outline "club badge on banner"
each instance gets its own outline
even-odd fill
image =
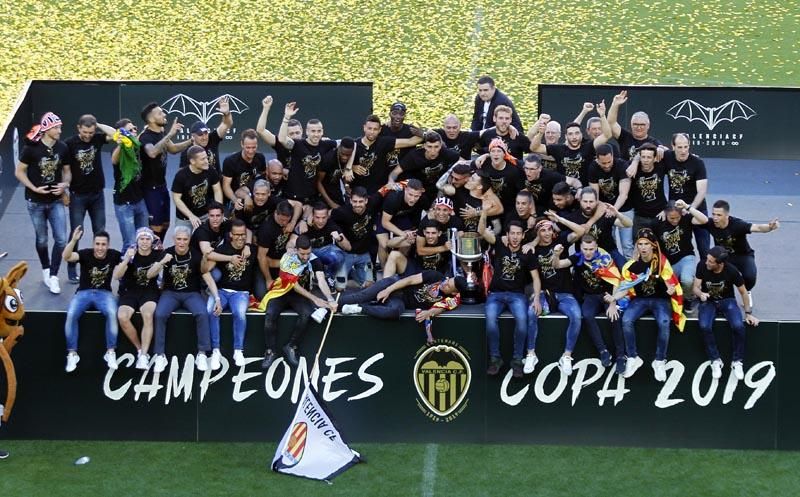
[[[307,382],[305,390],[299,402],[293,419],[277,448],[271,465],[272,471],[318,480],[330,480],[361,460],[359,453],[349,448],[323,406],[314,389]]]

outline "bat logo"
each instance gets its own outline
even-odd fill
[[[748,120],[758,114],[751,107],[738,100],[731,100],[717,107],[707,107],[702,105],[691,99],[685,99],[667,110],[666,114],[676,119],[683,118],[689,121],[699,121],[706,125],[708,130],[712,130],[720,123],[724,121],[733,122],[739,119]]]
[[[220,100],[225,97],[229,99],[230,113],[241,114],[250,108],[240,99],[230,94],[222,95],[208,102],[199,101],[182,93],[180,93],[166,100],[161,106],[164,111],[168,114],[178,114],[182,116],[194,116],[199,120],[207,124],[212,117],[222,114],[217,109]]]

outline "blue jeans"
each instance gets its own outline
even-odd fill
[[[710,360],[715,360],[721,358],[720,357],[712,327],[716,316],[718,312],[722,313],[728,322],[732,332],[732,344],[733,348],[732,361],[743,361],[745,349],[745,329],[742,314],[736,302],[735,298],[727,298],[716,302],[710,300],[699,303],[698,316],[698,324],[704,339],[707,354]]]
[[[220,297],[222,309],[228,308],[231,312],[233,324],[233,348],[239,350],[243,350],[246,325],[246,314],[249,303],[249,292],[220,289],[218,292]],[[213,313],[215,301],[213,296],[209,296],[206,307],[209,318],[210,339],[212,348],[220,348],[220,331],[219,316],[215,316]]]
[[[597,314],[606,309],[607,305],[604,301],[602,295],[588,294],[584,294],[581,310],[584,325],[599,353],[608,349],[596,319]],[[620,319],[611,322],[612,336],[616,358],[621,358],[625,356],[625,344]]]
[[[705,261],[708,252],[711,246],[711,236],[709,231],[697,225],[693,225],[693,235],[695,240],[695,244],[701,261]],[[707,215],[708,213],[706,208],[699,209],[703,214]]]
[[[566,333],[565,352],[573,352],[580,332],[581,322],[581,308],[576,299],[571,293],[555,293],[555,297],[558,302],[558,311],[568,317],[568,327]]]
[[[486,329],[489,347],[489,356],[494,357],[500,357],[500,337],[498,317],[507,306],[515,320],[515,326],[513,352],[512,359],[521,359],[523,355],[523,349],[526,344],[528,322],[528,300],[524,293],[512,292],[490,292],[485,303]]]
[[[633,249],[633,227],[627,228],[614,226],[614,230],[618,230],[620,244],[622,251],[622,253],[626,259],[630,259],[632,257]],[[631,210],[621,213],[632,219],[634,211]]]
[[[104,191],[99,192],[82,194],[76,193],[71,193],[70,198],[69,212],[70,222],[70,233],[74,232],[75,228],[79,226],[83,227],[83,222],[88,212],[91,221],[93,234],[105,230],[106,220]],[[77,276],[76,268],[77,263],[68,263],[68,273],[70,277]],[[74,251],[78,251],[78,243],[75,244]]]
[[[348,278],[352,270],[354,273],[354,278],[357,284],[361,286],[368,281],[373,281],[372,264],[372,259],[370,253],[356,254],[344,252],[344,258],[336,278],[336,290],[342,290],[346,288]]]
[[[135,235],[137,228],[148,227],[148,211],[144,199],[134,203],[114,204],[115,213],[122,237],[122,250],[123,254],[127,248],[135,245]]]
[[[657,344],[655,358],[657,360],[665,360],[666,357],[669,338],[671,315],[671,304],[669,299],[659,298],[635,297],[630,303],[622,317],[622,326],[628,357],[638,357],[636,342],[634,324],[643,314],[649,310],[654,316],[658,329]]]
[[[70,301],[65,322],[65,334],[68,351],[75,351],[78,347],[78,321],[82,314],[91,308],[99,310],[105,316],[105,330],[106,348],[111,349],[116,347],[118,334],[117,301],[112,292],[99,289],[78,290]]]
[[[672,265],[673,271],[679,277],[681,286],[683,291],[684,300],[688,300],[693,296],[692,291],[693,284],[697,262],[695,255],[687,255]]]
[[[373,303],[377,297],[377,294],[401,279],[400,275],[393,275],[393,276],[382,279],[369,287],[358,291],[345,293],[340,298],[340,305],[351,304],[356,304],[360,305],[364,314],[381,319],[398,319],[405,309],[405,305],[400,292],[395,292],[383,303]]]
[[[40,202],[34,202],[28,199],[27,207],[35,232],[35,246],[42,268],[49,269],[51,275],[57,276],[60,266],[67,236],[65,207],[59,199],[50,203]],[[48,253],[48,222],[53,234],[54,244],[51,253]]]
[[[165,354],[166,328],[167,322],[172,313],[181,306],[190,311],[195,320],[197,336],[197,350],[203,352],[210,349],[209,313],[207,312],[206,305],[202,296],[199,292],[177,292],[165,289],[161,294],[154,314],[155,328],[154,354]]]
[[[313,249],[312,252],[323,263],[326,277],[331,278],[337,274],[344,261],[344,251],[334,244],[332,244],[317,249]]]

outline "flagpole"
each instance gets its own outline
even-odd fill
[[[309,379],[313,378],[315,372],[318,368],[318,363],[321,352],[326,340],[327,335],[331,325],[333,317],[336,312],[331,312],[325,329],[323,335],[320,345],[317,351],[311,371],[309,375]],[[341,292],[338,292],[336,298],[336,303],[338,304],[339,297],[341,296]]]

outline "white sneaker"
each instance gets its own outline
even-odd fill
[[[752,291],[748,291],[747,293],[749,298],[751,310],[752,311],[754,304],[752,293]]]
[[[60,294],[61,292],[60,284],[57,276],[51,276],[49,279],[49,284],[47,285],[51,293],[56,294]]]
[[[737,380],[743,380],[744,376],[743,365],[741,361],[734,361],[731,363],[731,367],[735,376]]]
[[[358,304],[344,304],[341,308],[341,314],[349,315],[353,314],[357,314],[361,313],[362,309]]]
[[[666,360],[654,360],[651,365],[654,371],[654,376],[657,381],[662,382],[666,381]]]
[[[535,353],[531,353],[526,356],[524,360],[523,371],[524,374],[532,374],[538,362],[538,358]]]
[[[114,370],[118,369],[118,363],[117,365],[116,355],[114,350],[109,350],[104,354],[103,358],[107,365],[109,369]]]
[[[627,359],[626,368],[622,378],[629,378],[643,365],[643,361],[640,357],[636,356],[637,357],[630,357]]]
[[[45,286],[50,287],[50,269],[48,268],[49,269],[44,269],[42,270],[43,282]]]
[[[219,349],[213,349],[211,357],[209,363],[210,368],[214,371],[219,370],[221,366],[221,354]]]
[[[721,359],[717,359],[711,362],[712,378],[717,379],[721,378],[722,376],[723,363]]]
[[[562,356],[558,362],[558,366],[563,373],[567,376],[570,376],[572,373],[572,357],[568,356]]]
[[[198,353],[195,359],[195,365],[198,370],[203,372],[207,370],[209,366],[206,354],[203,352],[198,352]]]
[[[148,369],[149,363],[149,355],[140,351],[135,366],[136,369],[144,370]]]
[[[240,367],[245,365],[245,358],[244,358],[242,350],[236,349],[234,351],[233,357],[235,365]]]
[[[72,372],[75,370],[80,359],[79,354],[72,352],[67,354],[67,358],[65,370],[68,373]]]
[[[159,354],[155,356],[154,365],[154,372],[159,373],[163,372],[168,364],[167,358],[163,354]],[[137,365],[138,368],[138,362]]]

